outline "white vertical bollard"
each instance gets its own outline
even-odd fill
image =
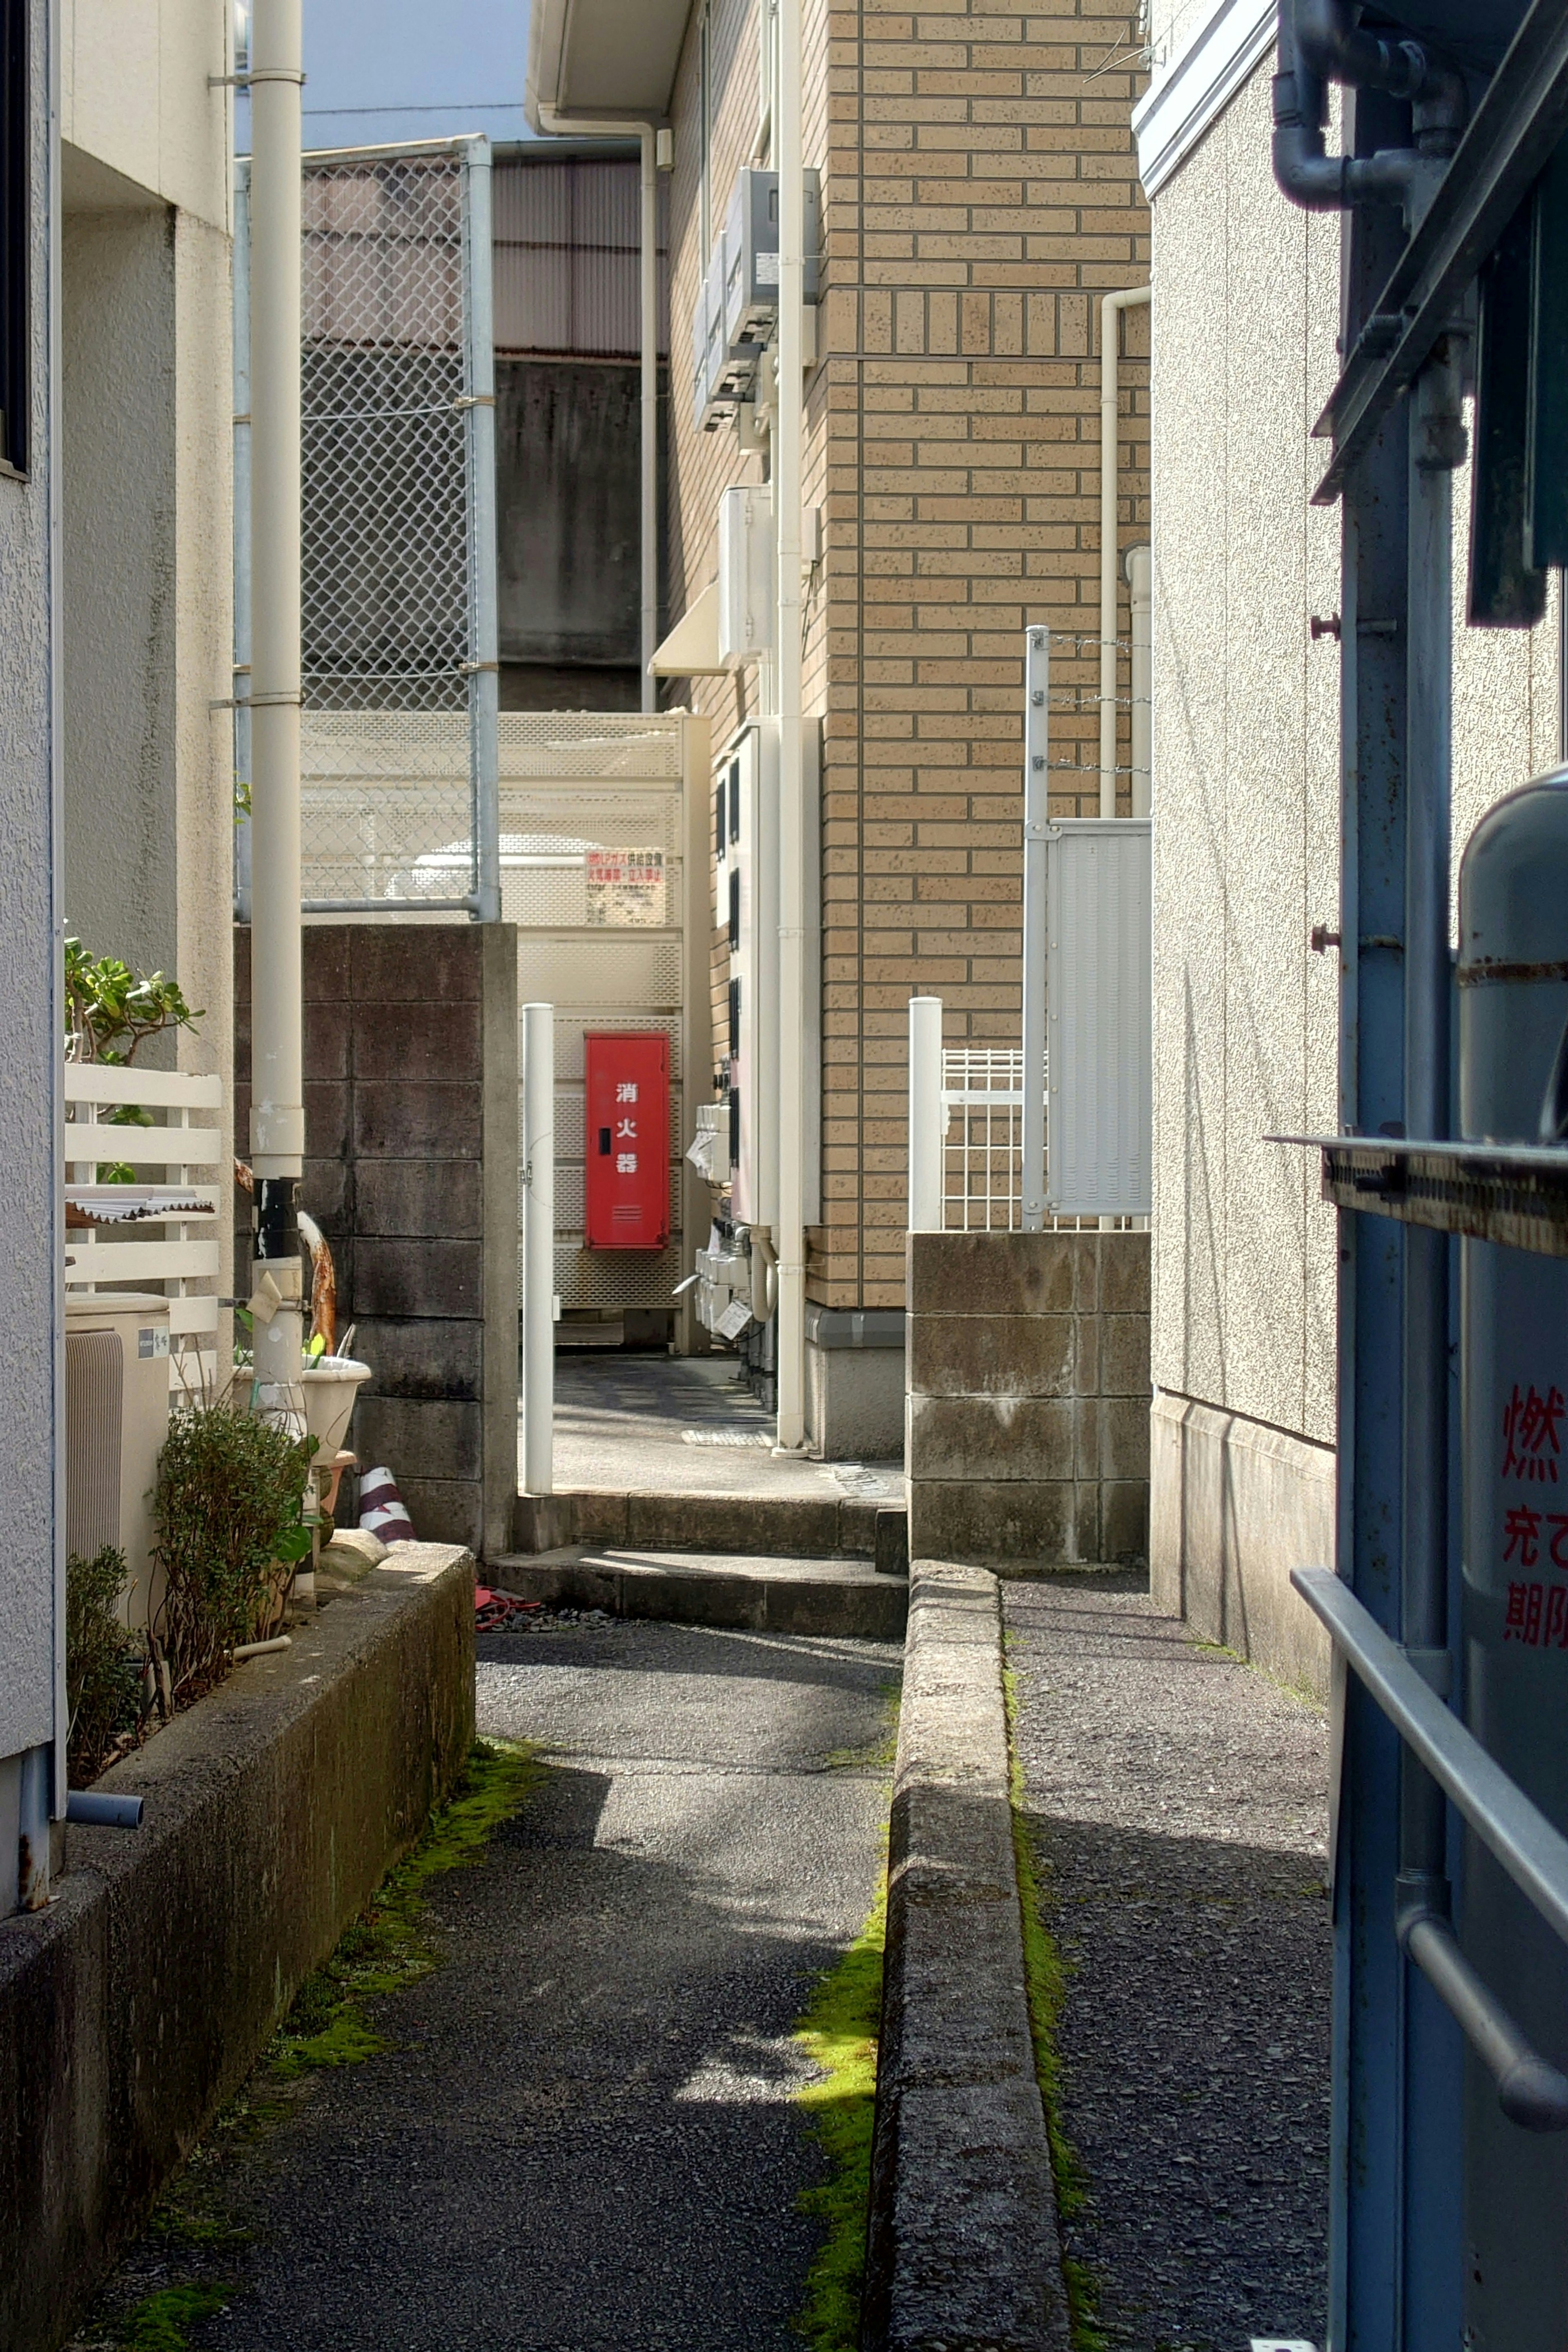
[[[1047,864],[1048,852],[1048,746],[1049,629],[1038,625],[1025,632],[1025,739],[1023,887],[1021,1187],[1023,1230],[1040,1231],[1044,1229],[1046,1190],[1046,1098]]]
[[[910,1232],[941,1231],[943,1223],[944,1123],[942,1113],[942,1006],[940,997],[911,997],[909,1005],[909,1192],[908,1223]]]
[[[553,1007],[531,1002],[522,1008],[524,1071],[523,1082],[524,1297],[523,1301],[523,1464],[525,1490],[536,1496],[552,1493],[554,1303],[554,1088]]]

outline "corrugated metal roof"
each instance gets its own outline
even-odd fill
[[[639,165],[634,158],[567,156],[498,157],[492,176],[495,341],[498,351],[634,359],[639,351],[638,257]],[[661,351],[666,307],[661,177],[660,297]]]

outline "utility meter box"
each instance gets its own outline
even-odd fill
[[[778,173],[747,166],[738,173],[731,197],[722,239],[723,296],[723,331],[729,353],[754,356],[771,339],[777,320],[780,236]],[[812,305],[819,299],[821,223],[820,175],[815,169],[805,172],[804,300]]]
[[[669,1049],[668,1035],[658,1032],[587,1033],[584,1037],[586,1134],[585,1237],[589,1248],[653,1250],[666,1246],[669,1229]]]
[[[770,649],[773,638],[774,544],[771,491],[763,487],[737,486],[724,490],[720,502],[718,562],[718,633],[720,659],[731,669]]]

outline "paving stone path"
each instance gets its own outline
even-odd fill
[[[410,1990],[368,2006],[395,2046],[360,2063],[310,2076],[283,2123],[232,2144],[211,2169],[212,2198],[255,2234],[248,2247],[202,2258],[149,2237],[134,2250],[79,2344],[118,2342],[113,2317],[154,2291],[226,2263],[236,2284],[226,2309],[191,2330],[194,2352],[785,2352],[819,2230],[795,2205],[822,2166],[791,2096],[808,2073],[790,2033],[814,1979],[858,1932],[880,1867],[888,1768],[873,1760],[899,1672],[900,1645],[758,1635],[653,1623],[580,1623],[480,1637],[479,1729],[545,1743],[547,1776],[480,1864],[435,1880],[430,1909],[447,1964]]]
[[[1068,1969],[1061,2026],[1062,2121],[1087,2178],[1087,2204],[1067,2225],[1068,2248],[1100,2283],[1100,2332],[1121,2352],[1245,2352],[1251,2335],[1322,2341],[1326,2248],[1331,1921],[1324,1888],[1327,1762],[1324,1713],[1221,1653],[1194,1643],[1123,1579],[1006,1584],[1005,1607],[1019,1693],[1017,1739],[1029,1817],[1046,1875],[1045,1915]]]

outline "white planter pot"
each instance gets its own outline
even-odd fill
[[[320,1357],[300,1373],[304,1396],[307,1433],[319,1441],[315,1462],[329,1467],[344,1442],[360,1386],[373,1375],[370,1365],[347,1358]]]

